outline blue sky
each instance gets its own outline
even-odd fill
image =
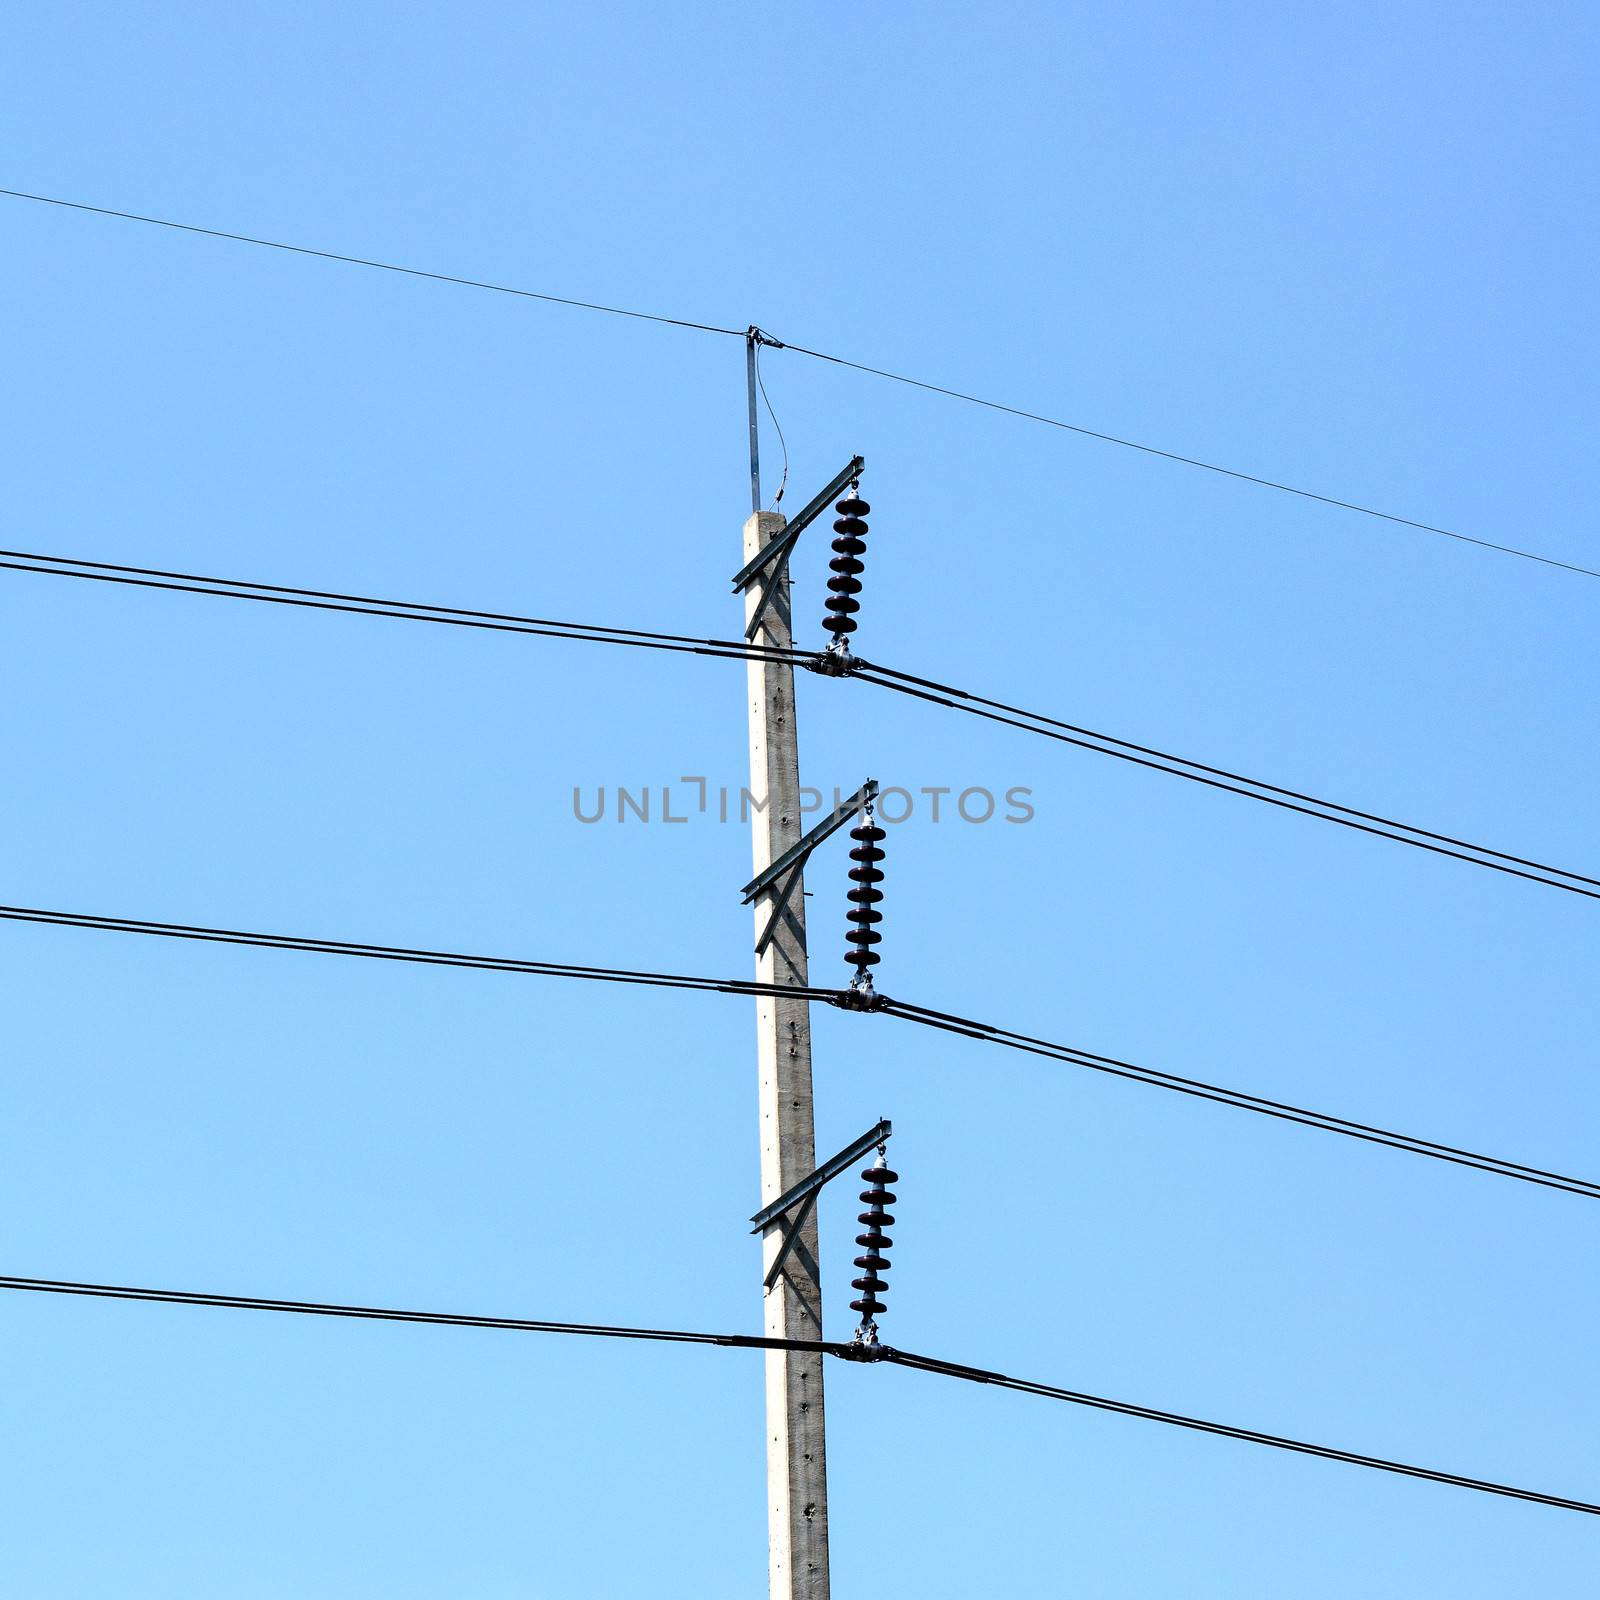
[[[741,326],[1581,564],[1600,564],[1592,514],[1594,14],[1588,7],[934,6],[450,7],[22,4],[8,28],[0,184],[730,326]],[[5,925],[3,1255],[11,1274],[726,1331],[759,1326],[754,1044],[749,1002]],[[743,356],[738,343],[5,201],[7,543],[24,549],[672,631],[728,633],[746,492]],[[748,837],[735,825],[578,824],[573,786],[744,780],[743,670],[737,665],[168,596],[0,574],[7,903],[719,976],[749,972]],[[815,1020],[819,1145],[893,1117],[902,1220],[885,1338],[909,1348],[1202,1416],[1597,1499],[1587,1203],[863,1016]],[[860,649],[878,660],[1535,858],[1595,872],[1594,581],[1367,520],[772,351],[765,372],[790,448],[792,506],[860,450],[875,511]],[[847,684],[806,680],[799,705],[806,781],[1032,788],[1028,826],[913,820],[890,836],[882,988],[902,998],[1557,1170],[1593,1175],[1599,926],[1590,904]],[[21,1297],[4,1299],[6,1585],[33,1600],[86,1596],[751,1596],[765,1580],[760,1359],[752,1355]],[[1594,1569],[1588,1520],[895,1371],[829,1369],[835,1594],[1318,1597],[1577,1593]],[[809,880],[816,977],[840,981],[846,864],[835,850]],[[844,1331],[853,1201],[823,1201],[831,1332]],[[818,639],[824,542],[797,560],[798,612]]]

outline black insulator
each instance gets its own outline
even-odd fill
[[[855,1240],[865,1251],[854,1259],[854,1265],[863,1271],[863,1276],[852,1281],[852,1287],[864,1291],[862,1300],[851,1302],[852,1309],[862,1312],[863,1324],[886,1308],[878,1297],[888,1289],[887,1281],[881,1276],[893,1263],[885,1254],[892,1244],[885,1231],[894,1223],[894,1217],[883,1208],[897,1198],[888,1188],[899,1176],[886,1165],[880,1146],[878,1161],[860,1173],[868,1186],[861,1194],[861,1200],[869,1207],[858,1216],[865,1229]],[[863,930],[857,937],[871,938],[870,932]],[[869,952],[862,952],[860,956],[875,959]],[[847,959],[861,959],[856,954]]]
[[[847,943],[854,947],[846,952],[845,961],[855,967],[857,984],[866,978],[868,968],[878,964],[881,958],[871,947],[882,942],[882,935],[872,926],[882,921],[882,913],[873,908],[884,898],[878,886],[886,876],[880,866],[886,855],[880,844],[886,837],[885,830],[877,825],[869,814],[849,833],[855,843],[848,853],[853,864],[847,873],[852,886],[846,891],[850,907],[847,913]],[[872,1197],[864,1193],[863,1199],[868,1201]]]
[[[866,548],[864,537],[870,530],[863,518],[870,507],[853,493],[835,504],[839,514],[833,525],[835,534],[832,544],[835,555],[829,566],[836,575],[828,581],[829,597],[824,606],[828,614],[823,623],[825,629],[834,635],[835,644],[839,644],[843,635],[856,631],[853,615],[859,608],[859,603],[853,597],[862,591],[859,575],[864,569],[861,558]]]

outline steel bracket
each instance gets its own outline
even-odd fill
[[[818,1194],[824,1185],[843,1172],[868,1151],[886,1142],[892,1135],[892,1123],[885,1118],[752,1217],[752,1234],[762,1234],[775,1225],[783,1230],[783,1241],[764,1279],[764,1286],[769,1292],[777,1281],[788,1257],[798,1244],[801,1232],[815,1205]]]
[[[877,781],[869,778],[864,785],[746,885],[742,893],[742,903],[749,904],[769,889],[773,896],[770,915],[755,947],[757,955],[764,952],[774,935],[801,880],[805,863],[816,847],[875,800],[879,792]]]
[[[742,593],[754,586],[759,586],[757,602],[745,630],[746,640],[753,640],[762,626],[766,612],[775,602],[779,588],[787,571],[789,557],[800,534],[829,504],[840,490],[859,477],[864,470],[864,458],[856,455],[845,468],[786,525],[785,530],[733,577],[732,581],[734,593]]]

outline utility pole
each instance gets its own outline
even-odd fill
[[[818,1352],[769,1350],[765,1358],[770,1600],[827,1600],[830,1593],[822,1360]],[[769,1203],[811,1173],[816,1165],[808,1000],[772,995],[757,998],[761,1195]],[[802,838],[793,667],[771,658],[748,662],[752,861],[757,876]],[[807,1208],[799,1224],[799,1234],[764,1302],[764,1325],[767,1336],[805,1341],[823,1337],[817,1228],[814,1209]],[[802,884],[796,883],[772,936],[757,954],[756,980],[784,988],[809,986]],[[743,526],[743,555],[748,563],[784,532],[786,518],[760,509],[755,390],[756,329],[748,340],[753,513]],[[787,560],[770,573],[756,643],[787,649],[793,642]],[[783,1230],[772,1228],[763,1237],[763,1272],[770,1268],[784,1242]],[[755,900],[755,928],[759,937],[772,914],[776,886]],[[754,621],[763,591],[758,584],[746,593],[747,623]]]

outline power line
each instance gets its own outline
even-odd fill
[[[898,693],[1341,826],[1586,897],[1600,899],[1600,880],[1270,783],[1073,724],[952,686],[862,660],[851,676]],[[727,640],[555,620],[200,575],[31,552],[0,550],[0,569],[330,611],[694,654],[711,658],[785,660],[801,666],[814,660],[813,653]]]
[[[266,1311],[304,1315],[636,1340],[711,1345],[740,1348],[820,1350],[840,1355],[848,1349],[847,1345],[756,1336],[433,1312],[110,1285],[0,1275],[0,1289],[189,1306]]]
[[[785,652],[739,640],[697,639],[691,636],[521,616],[214,577],[27,552],[0,550],[0,569],[88,580],[179,593],[189,593],[358,615],[369,615],[485,630],[645,648],[729,659],[809,659],[802,651]]]
[[[790,344],[779,344],[782,349],[847,368],[1162,459],[1326,505],[1593,578],[1600,578],[1600,571],[1520,548],[1481,538],[1298,487],[1100,431],[822,352]]]
[[[1320,801],[1262,784],[1187,762],[1114,740],[990,701],[881,669],[873,682],[944,703],[1053,737],[1241,793],[1593,898],[1600,881]],[[50,564],[54,558],[23,557],[0,565],[21,570],[292,605],[742,659],[772,659],[774,653],[730,642],[388,602],[94,563]],[[682,989],[843,1001],[839,991],[560,963],[515,960],[0,906],[0,918],[202,941]],[[0,1289],[297,1314],[771,1350],[813,1351],[862,1360],[859,1350],[832,1342],[447,1314],[3,1277]],[[884,1008],[906,1019],[1077,1064],[1508,1176],[1600,1198],[1599,1186],[1201,1084],[942,1014],[888,1002]],[[1599,1505],[1350,1452],[1078,1392],[907,1352],[884,1349],[874,1353],[893,1364],[1321,1458],[1589,1514],[1600,1514]],[[796,353],[1271,489],[1595,578],[1599,572],[1156,448],[801,347]],[[1,194],[278,250],[698,331],[740,338],[740,330],[656,315],[1,189]],[[805,661],[805,654],[788,650],[776,659]]]
[[[781,995],[832,1001],[840,992],[836,990],[763,984],[753,980],[713,978],[445,952],[130,919],[0,905],[0,920],[5,920],[196,941],[492,971],[753,996]]]
[[[0,189],[0,195],[169,229],[455,285],[693,330],[742,338],[745,330],[728,328],[463,277],[226,231],[10,189]]]
[[[905,695],[1097,753],[1328,822],[1585,897],[1600,899],[1600,879],[1484,846],[1269,783],[1032,712],[950,686],[862,661],[850,676]]]
[[[1246,1442],[1452,1486],[1600,1516],[1600,1505],[1469,1477],[1260,1432],[1067,1389],[888,1348],[882,1357],[899,1366],[1007,1389]]]
[[[1600,1183],[1547,1171],[1187,1078],[882,996],[879,1009],[895,1017],[1035,1055],[1411,1153],[1591,1198],[1600,1198]],[[798,988],[738,979],[727,980],[653,972],[534,961],[358,943],[0,905],[0,920],[332,955],[749,996],[783,995],[816,1000],[849,1009],[845,990],[816,987]]]
[[[765,342],[772,347],[1081,436],[1260,487],[1588,577],[1600,578],[1599,570],[1306,489],[1063,420],[803,346],[769,338]],[[0,188],[1,196],[384,271],[725,336],[745,338],[747,330],[707,324],[415,268],[22,191]]]
[[[878,1009],[890,1016],[1049,1059],[1290,1122],[1489,1173],[1591,1198],[1600,1198],[1600,1183],[1545,1170],[1320,1112],[1049,1041],[882,996]]]
[[[862,1362],[862,1347],[841,1342],[509,1318],[213,1294],[2,1275],[0,1288],[5,1290],[197,1307],[275,1312],[298,1315],[754,1349],[817,1352]],[[998,1387],[1255,1444],[1443,1484],[1589,1514],[1600,1514],[1600,1505],[1301,1441],[1009,1376],[995,1372],[878,1345],[874,1359],[918,1371]]]

